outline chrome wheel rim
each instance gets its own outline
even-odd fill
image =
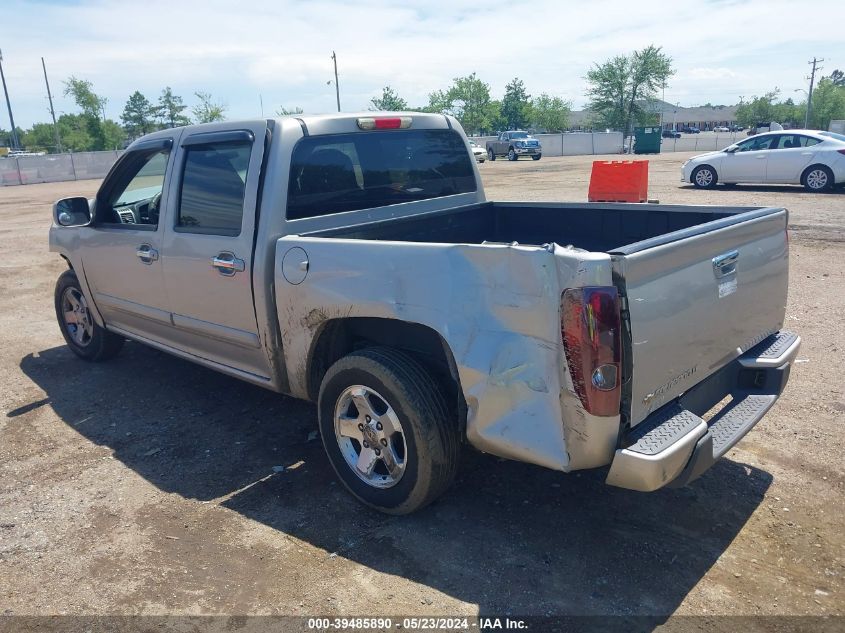
[[[93,324],[85,298],[79,289],[71,287],[64,290],[61,305],[65,329],[72,341],[80,347],[84,347],[91,343],[93,332]]]
[[[713,181],[713,173],[708,169],[700,169],[696,174],[695,179],[697,184],[703,187],[709,186]]]
[[[508,155],[508,156],[510,160],[514,160],[516,155],[515,154],[514,150],[509,150]]]
[[[376,488],[390,488],[400,481],[406,469],[407,457],[407,447],[404,431],[397,415],[384,397],[371,388],[361,385],[353,385],[344,390],[337,400],[334,411],[334,427],[337,444],[346,463],[359,479]]]
[[[824,170],[818,169],[810,171],[807,177],[807,185],[812,189],[822,189],[826,187],[828,183],[828,175]]]

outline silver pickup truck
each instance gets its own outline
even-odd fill
[[[114,165],[94,199],[68,198],[55,203],[49,246],[69,264],[54,290],[57,316],[68,347],[83,360],[105,361],[129,338],[264,387],[317,403],[319,429],[330,462],[347,488],[363,502],[388,513],[408,513],[436,499],[452,481],[464,442],[488,453],[565,472],[608,466],[607,483],[639,491],[684,484],[701,475],[756,424],[782,393],[801,340],[782,329],[788,285],[787,211],[780,208],[730,208],[634,204],[487,202],[466,137],[455,119],[443,115],[370,113],[220,123],[163,130],[135,141]]]

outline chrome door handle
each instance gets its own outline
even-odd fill
[[[220,274],[226,276],[232,276],[238,272],[243,272],[245,269],[245,264],[244,260],[236,258],[234,254],[223,252],[212,258],[211,263],[213,267],[217,269]]]
[[[737,266],[739,254],[739,250],[735,250],[713,258],[712,261],[714,272],[717,278],[725,277],[735,272]]]
[[[159,259],[159,252],[148,244],[141,244],[136,251],[136,256],[143,262],[141,263],[149,264]]]

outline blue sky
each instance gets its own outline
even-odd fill
[[[475,72],[491,86],[494,98],[501,97],[506,83],[515,76],[522,78],[531,94],[545,92],[571,100],[576,108],[584,106],[585,74],[592,63],[654,43],[673,56],[677,73],[666,88],[666,100],[693,107],[707,102],[728,104],[779,87],[784,96],[804,97],[794,89],[807,88],[808,60],[815,56],[825,58],[823,74],[845,67],[845,1],[813,0],[813,14],[824,19],[807,20],[801,2],[720,0],[663,2],[614,0],[514,0],[350,1],[216,0],[3,0],[0,6],[4,68],[17,124],[24,127],[49,118],[40,58],[45,57],[58,112],[74,112],[74,104],[62,95],[62,81],[71,75],[93,81],[97,93],[108,97],[107,116],[117,119],[129,94],[139,89],[153,101],[167,84],[191,106],[195,90],[207,91],[228,106],[228,118],[260,117],[260,94],[268,117],[281,105],[316,113],[335,110],[331,51],[337,50],[343,110],[361,110],[389,83],[413,106],[426,104],[428,92],[447,87],[454,77]],[[0,127],[9,128],[5,107],[0,108]]]

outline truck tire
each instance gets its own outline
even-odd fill
[[[834,177],[832,171],[825,165],[816,164],[807,168],[802,175],[801,182],[806,190],[813,192],[822,192],[832,188],[834,181]]]
[[[508,160],[510,161],[514,161],[518,160],[518,156],[513,148],[509,148],[507,155]]]
[[[495,161],[496,159],[496,155],[492,148],[488,148],[487,152],[488,156],[489,161]]]
[[[703,165],[696,168],[691,175],[691,182],[696,188],[707,189],[711,189],[715,187],[718,180],[716,172],[714,168],[708,165]]]
[[[117,355],[126,339],[104,329],[95,322],[88,308],[87,301],[81,289],[77,276],[73,270],[67,270],[59,278],[56,284],[54,297],[55,309],[62,334],[70,350],[79,357],[85,360],[95,362],[107,360]]]
[[[450,409],[441,386],[420,363],[406,353],[383,347],[375,347],[354,352],[342,358],[329,368],[322,382],[318,399],[319,426],[326,453],[339,479],[353,495],[366,505],[389,514],[408,514],[429,504],[443,493],[453,480],[458,464],[460,437],[456,415]]]
[[[532,160],[536,161],[540,160],[542,156],[541,154],[536,154],[538,155],[532,155]]]

